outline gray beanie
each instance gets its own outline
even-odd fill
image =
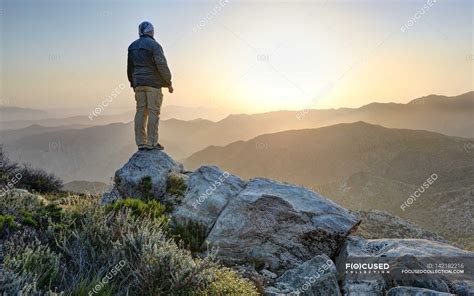
[[[151,23],[147,21],[143,21],[139,26],[138,28],[139,32],[139,36],[147,35],[153,37],[154,35],[154,28],[152,24]]]

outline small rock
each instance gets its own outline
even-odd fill
[[[313,259],[307,261],[295,268],[287,271],[279,278],[276,281],[275,285],[266,290],[267,295],[301,295],[310,296],[325,295],[329,296],[333,295],[338,296],[340,292],[337,280],[337,270],[332,260],[325,255],[315,256]]]
[[[266,278],[270,280],[276,279],[277,277],[278,276],[274,273],[266,269],[264,269],[259,272]]]
[[[386,296],[455,296],[455,294],[440,292],[432,290],[425,289],[423,288],[412,287],[398,286],[400,287],[395,287],[389,290]]]
[[[151,196],[159,199],[163,197],[166,191],[166,182],[170,173],[183,173],[183,166],[175,161],[163,151],[157,150],[150,150],[148,151],[139,151],[135,153],[123,167],[116,171],[114,179],[114,186],[110,192],[104,193],[101,201],[103,204],[112,202],[121,199],[132,197],[132,198],[147,199]]]

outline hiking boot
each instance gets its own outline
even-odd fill
[[[161,144],[157,143],[158,144],[154,145],[152,149],[161,150],[165,149],[164,148]]]
[[[140,151],[147,151],[153,149],[152,147],[144,145],[145,146],[139,146],[138,149]]]

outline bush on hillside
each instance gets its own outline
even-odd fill
[[[48,193],[52,193],[59,192],[63,186],[63,182],[57,177],[53,174],[48,173],[41,169],[32,168],[28,165],[24,165],[20,168],[19,172],[21,176],[18,186],[18,188],[26,189],[31,192]]]
[[[229,269],[224,269],[215,262],[212,255],[204,259],[194,258],[189,250],[180,248],[163,227],[162,214],[165,208],[155,201],[143,202],[125,201],[119,206],[107,208],[99,205],[97,200],[90,200],[89,204],[73,202],[59,209],[59,217],[57,208],[50,209],[49,227],[40,227],[41,221],[35,226],[25,225],[23,229],[9,238],[5,245],[5,271],[19,280],[14,295],[21,289],[40,290],[51,294],[63,292],[67,295],[87,295],[93,289],[95,295],[257,295],[255,287],[248,281]],[[34,207],[27,207],[31,217],[36,217],[38,211],[44,211],[48,204],[37,203]],[[23,207],[10,207],[9,211],[17,210]],[[63,199],[62,204],[67,204]]]
[[[165,206],[158,201],[153,199],[151,200],[145,201],[138,199],[127,198],[127,199],[119,200],[112,204],[106,206],[106,211],[113,211],[116,213],[124,209],[129,209],[131,214],[136,218],[149,218],[161,222],[161,226],[166,226],[168,222],[168,217],[164,215],[167,210]]]
[[[42,245],[39,241],[35,241],[33,244],[29,245],[25,248],[18,248],[12,247],[9,254],[5,259],[5,263],[4,264],[5,268],[25,278],[29,277],[33,279],[39,289],[46,290],[46,291],[52,289],[59,282],[60,256],[51,250],[48,246]]]
[[[176,237],[177,241],[183,243],[185,247],[193,252],[200,251],[203,244],[205,240],[207,233],[207,227],[201,223],[191,220],[184,221],[173,221],[173,225],[172,232]]]
[[[14,187],[24,189],[35,192],[44,193],[59,192],[63,185],[61,180],[53,174],[48,173],[41,169],[33,168],[28,165],[21,165],[11,162],[3,150],[3,149],[0,145],[0,185],[5,192]]]
[[[31,275],[22,275],[8,270],[3,272],[3,276],[0,279],[0,295],[17,295],[40,296],[58,296],[60,295],[51,291],[43,291],[39,289],[37,284]]]
[[[178,197],[178,198],[183,197],[187,189],[187,186],[186,181],[180,174],[174,173],[170,173],[168,176],[166,184],[166,193],[174,195]]]
[[[15,174],[18,169],[18,165],[14,163],[12,163],[3,150],[3,148],[0,144],[0,185],[4,186],[5,185],[10,181],[10,176],[16,175]]]

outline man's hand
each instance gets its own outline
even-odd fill
[[[173,93],[174,90],[172,86],[171,85],[168,87],[169,93]]]

